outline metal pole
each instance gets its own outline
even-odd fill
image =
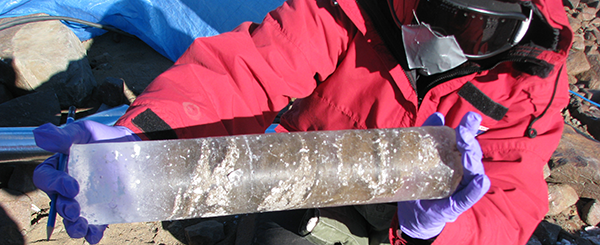
[[[0,127],[0,164],[5,163],[40,163],[53,154],[38,147],[35,143],[34,137],[32,131],[37,127]],[[89,116],[79,120],[91,120],[108,125],[112,125],[124,114],[128,107],[126,104],[118,107],[112,108]]]

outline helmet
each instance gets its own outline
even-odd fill
[[[517,44],[523,37],[528,30],[532,15],[531,10],[518,3],[506,2],[494,0],[420,0],[413,9],[415,17],[412,22],[428,24],[438,34],[444,36],[454,36],[466,57],[470,59],[484,59],[505,51]],[[402,25],[401,20],[405,21],[410,18],[406,15],[406,9],[394,4],[401,4],[405,7],[410,5],[405,2],[392,0],[388,0],[392,13],[398,25]]]

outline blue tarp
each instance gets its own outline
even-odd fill
[[[244,21],[261,22],[267,13],[282,4],[284,0],[99,0],[95,1],[67,0],[13,0],[0,2],[0,18],[20,16],[38,13],[43,13],[53,16],[65,16],[102,24],[113,26],[136,36],[166,57],[174,61],[185,51],[195,38],[214,35],[231,30]],[[82,41],[104,33],[105,31],[77,24],[68,23],[68,25]]]

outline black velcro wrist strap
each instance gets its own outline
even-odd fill
[[[145,111],[137,115],[131,122],[137,127],[151,140],[176,139],[178,138],[174,130],[163,120],[155,113],[150,109],[146,109]]]
[[[437,237],[436,235],[435,237],[425,240],[421,239],[413,238],[409,236],[402,232],[401,237],[407,242],[406,245],[429,245],[433,243]]]

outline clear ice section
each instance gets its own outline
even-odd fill
[[[81,205],[82,215],[92,224],[105,224],[169,220],[306,208],[363,204],[446,197],[454,191],[463,175],[460,154],[456,147],[454,130],[447,127],[420,127],[411,128],[327,131],[247,135],[180,140],[172,140],[75,145],[71,147],[68,171],[80,183],[80,192],[76,199]]]

